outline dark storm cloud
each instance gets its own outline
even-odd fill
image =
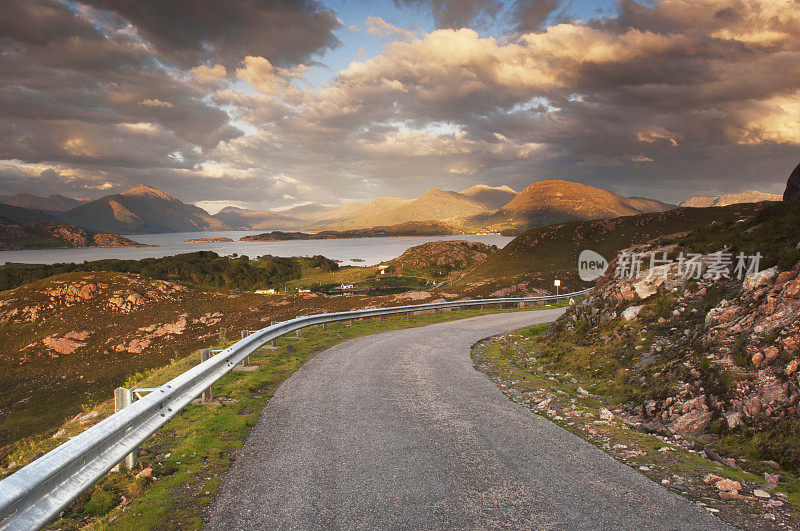
[[[207,61],[237,67],[246,56],[264,55],[276,64],[293,65],[337,43],[333,33],[339,23],[333,13],[315,1],[155,2],[94,2],[74,3],[56,0],[9,0],[3,4],[0,32],[0,157],[29,165],[16,170],[7,165],[2,173],[3,187],[13,188],[25,182],[56,191],[100,190],[137,184],[139,178],[150,177],[148,182],[169,181],[173,175],[176,183],[188,181],[187,171],[200,176],[207,151],[242,134],[230,121],[228,113],[208,101],[224,83],[225,69],[221,66],[194,73],[184,69]],[[49,171],[49,179],[41,179],[41,171]],[[222,82],[210,78],[221,74]]]
[[[499,2],[495,0],[395,0],[395,4],[399,6],[405,6],[420,7],[430,11],[438,28],[459,28],[468,27],[495,17],[503,6],[503,2]]]
[[[229,124],[226,112],[202,102],[206,93],[190,82],[189,76],[167,69],[150,54],[146,46],[126,32],[103,33],[90,17],[60,2],[41,0],[33,2],[12,0],[4,5],[4,21],[0,31],[0,72],[4,80],[0,93],[3,135],[0,139],[0,157],[31,162],[70,162],[92,160],[129,166],[174,166],[179,159],[185,166],[196,155],[195,148],[207,149],[242,133]]]
[[[523,33],[527,33],[540,30],[544,25],[550,15],[560,7],[560,2],[557,0],[515,0],[511,14],[511,22],[516,31]]]
[[[132,23],[142,38],[152,43],[161,55],[173,62],[188,68],[205,63],[213,64],[218,63],[234,69],[245,56],[261,56],[278,65],[291,65],[307,62],[314,53],[339,45],[333,31],[340,25],[334,13],[314,0],[88,0],[88,4],[100,9],[113,11]]]
[[[508,6],[508,17],[510,25],[516,32],[525,33],[539,30],[548,18],[560,5],[559,0],[516,0],[507,3],[495,0],[395,0],[395,5],[402,6],[419,7],[430,11],[438,28],[456,29],[484,24],[488,21],[495,18],[504,7]]]

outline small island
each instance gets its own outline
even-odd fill
[[[314,233],[277,231],[241,237],[239,241],[273,241],[306,240],[340,239],[355,238],[384,237],[419,236],[438,236],[464,234],[469,233],[448,223],[437,221],[429,221],[423,222],[413,221],[395,225],[347,230],[325,230]]]
[[[233,242],[234,240],[230,238],[226,237],[215,237],[211,238],[202,238],[188,239],[183,242],[185,243],[222,243]]]

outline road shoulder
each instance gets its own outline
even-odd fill
[[[784,494],[775,490],[763,477],[707,459],[702,449],[678,435],[647,433],[620,409],[609,405],[611,401],[597,392],[603,387],[598,382],[544,365],[537,360],[532,342],[536,330],[528,328],[487,339],[475,345],[472,355],[476,369],[487,375],[508,398],[599,448],[608,455],[625,464],[669,490],[697,504],[727,523],[746,529],[797,529],[798,521],[789,502]],[[719,478],[737,482],[740,487],[737,494],[722,490]]]

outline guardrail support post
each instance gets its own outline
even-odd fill
[[[211,402],[213,398],[212,387],[210,386],[204,390],[201,396],[201,400],[204,402]],[[212,355],[210,347],[205,349],[201,350],[201,363],[211,358]]]
[[[411,311],[407,311],[406,313],[406,317],[407,319],[411,319],[412,312]]]
[[[322,325],[322,329],[325,330],[329,329],[328,328],[328,323],[323,323]]]
[[[302,329],[298,328],[296,331],[296,337],[298,338],[302,338]]]
[[[115,412],[119,412],[126,407],[132,404],[134,400],[134,395],[133,390],[122,387],[117,387],[114,392],[115,404]],[[129,454],[117,465],[119,470],[131,470],[136,466],[138,447]]]
[[[349,326],[354,326],[354,319],[351,318],[349,321]]]
[[[384,321],[386,320],[386,316],[385,314],[381,314],[380,317],[380,321]]]
[[[242,367],[247,367],[251,366],[250,360],[250,356],[248,355],[241,363]],[[250,335],[250,330],[242,330],[241,333],[241,339],[244,339]]]
[[[272,341],[271,345],[274,347],[278,347],[277,340],[277,338],[274,338]],[[277,321],[270,321],[270,326],[272,326],[277,323],[275,322]]]

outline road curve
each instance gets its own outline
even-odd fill
[[[503,332],[556,319],[562,309],[488,315],[446,323],[373,335],[346,342],[319,354],[279,387],[226,477],[206,526],[213,530],[249,529],[494,528],[578,529],[727,529],[722,523],[705,510],[663,488],[584,441],[507,399],[472,363],[469,350],[476,341]]]

